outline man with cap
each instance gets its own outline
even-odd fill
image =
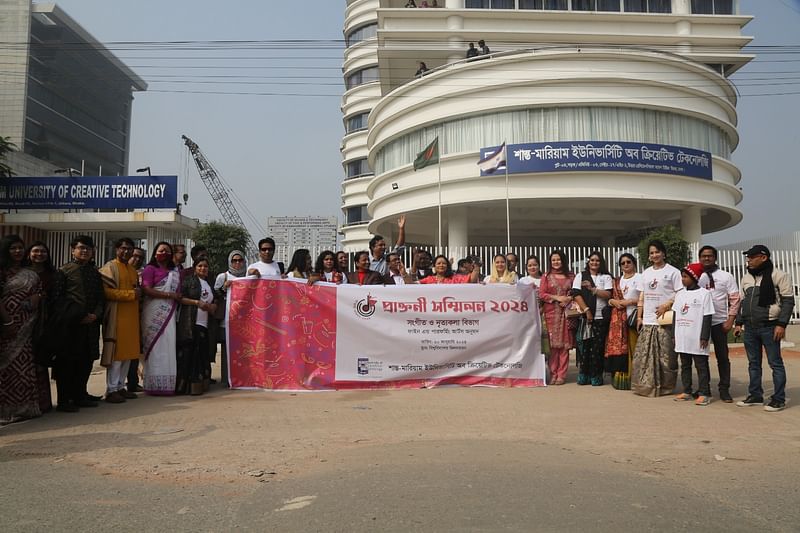
[[[748,360],[749,382],[748,395],[746,399],[737,403],[739,407],[763,406],[762,369],[762,347],[766,351],[768,363],[772,371],[774,391],[770,401],[763,409],[769,412],[776,412],[785,409],[786,373],[780,350],[780,342],[785,336],[785,330],[790,320],[794,304],[793,291],[790,276],[773,266],[769,249],[763,245],[755,245],[745,252],[748,272],[741,278],[741,305],[736,318],[735,337],[740,336],[744,328],[744,344]]]
[[[729,273],[720,269],[717,263],[717,250],[712,246],[707,245],[700,248],[699,253],[699,262],[703,268],[703,272],[698,282],[699,286],[710,291],[714,308],[714,313],[711,325],[711,336],[719,374],[719,391],[720,399],[726,403],[732,403],[732,398],[729,391],[730,385],[730,364],[727,335],[733,327],[740,303],[739,289],[735,278]]]

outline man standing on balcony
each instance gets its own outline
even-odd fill
[[[711,338],[717,363],[719,375],[719,391],[720,399],[726,403],[732,403],[732,398],[729,392],[730,384],[730,365],[727,335],[733,327],[740,303],[740,296],[738,286],[733,276],[729,273],[720,269],[717,263],[717,250],[712,246],[705,245],[699,249],[699,261],[705,269],[698,282],[700,287],[707,289],[711,292],[714,309],[712,320]]]
[[[384,277],[388,271],[386,256],[386,243],[383,236],[379,235],[375,235],[369,242],[370,258],[370,270],[378,272]],[[405,248],[405,215],[401,215],[398,221],[398,238],[395,247],[393,251],[402,254]]]
[[[763,406],[762,369],[762,349],[766,351],[768,363],[772,371],[774,390],[770,402],[763,407],[765,411],[776,412],[785,409],[785,397],[786,373],[780,350],[780,344],[784,337],[786,328],[790,320],[794,304],[794,298],[791,280],[786,273],[775,268],[771,262],[769,249],[763,245],[756,245],[745,252],[747,259],[747,273],[741,278],[741,305],[736,319],[735,336],[740,336],[744,326],[744,344],[748,360],[749,382],[748,395],[746,399],[737,403],[739,407]]]

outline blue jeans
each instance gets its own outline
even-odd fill
[[[762,377],[762,346],[766,352],[768,363],[772,371],[774,390],[772,399],[779,402],[785,402],[786,373],[780,350],[780,341],[774,341],[774,325],[756,328],[744,327],[744,344],[748,360],[749,382],[748,394],[756,398],[763,398]]]

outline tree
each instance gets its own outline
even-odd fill
[[[202,225],[194,232],[193,239],[196,243],[204,245],[208,250],[209,256],[210,270],[215,273],[228,271],[228,256],[230,252],[237,249],[245,252],[248,235],[246,230],[238,226],[226,224],[217,221],[213,221]]]
[[[0,136],[0,177],[13,177],[12,168],[5,163],[7,154],[17,149],[16,145],[10,141],[10,137],[4,137]]]
[[[678,228],[672,225],[668,225],[650,232],[644,239],[639,242],[638,247],[639,256],[644,266],[649,266],[648,255],[648,243],[652,240],[659,240],[663,242],[667,250],[667,262],[680,270],[687,265],[689,261],[690,255],[689,245]]]

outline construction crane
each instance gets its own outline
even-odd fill
[[[246,227],[216,171],[206,158],[196,143],[186,136],[182,135],[185,144],[188,148],[198,169],[201,179],[226,222],[244,229],[247,235],[246,248],[245,252],[249,258],[255,260],[258,256],[258,251],[253,239]]]

